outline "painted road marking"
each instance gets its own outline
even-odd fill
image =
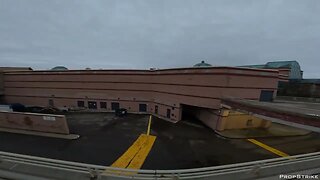
[[[156,136],[147,135],[147,137],[146,141],[143,145],[140,150],[132,160],[128,166],[126,167],[128,168],[135,169],[139,169],[141,168],[149,153],[150,152],[153,145],[156,139]]]
[[[126,168],[133,158],[138,152],[141,148],[144,143],[146,142],[147,136],[148,135],[142,134],[141,134],[135,142],[128,148],[126,152],[111,165],[111,167]]]
[[[148,155],[151,150],[154,143],[156,139],[156,136],[141,134],[137,140],[130,146],[126,152],[111,165],[111,167],[123,168],[140,169]]]
[[[147,134],[141,134],[138,138],[127,150],[127,151],[112,164],[111,167],[123,168],[140,169],[142,166],[152,148],[154,143],[156,139],[156,136],[154,136],[150,135],[152,116],[153,115],[150,115],[148,123],[147,132]]]
[[[148,126],[147,131],[147,135],[150,135],[151,123],[152,119],[152,115],[150,115],[149,118]]]
[[[254,139],[246,139],[252,143],[257,145],[277,155],[283,157],[288,157],[289,155],[283,152],[269,146],[258,141]]]

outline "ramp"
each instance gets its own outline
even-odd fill
[[[320,103],[293,102],[288,101],[284,101],[264,102],[250,100],[240,99],[227,99],[221,99],[222,106],[229,107],[229,108],[247,112],[257,117],[279,123],[308,130],[316,132],[320,132]]]

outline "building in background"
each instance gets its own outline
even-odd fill
[[[154,70],[67,70],[63,69],[59,70],[35,71],[16,71],[4,72],[2,81],[3,87],[3,91],[1,103],[8,104],[20,103],[27,106],[35,106],[63,108],[78,110],[101,111],[114,111],[120,108],[124,108],[131,112],[135,112],[152,114],[166,120],[175,122],[192,117],[195,117],[203,122],[213,129],[221,130],[234,127],[228,126],[221,114],[221,99],[226,98],[239,98],[244,99],[270,101],[275,97],[279,78],[279,71],[267,69],[259,69],[232,67],[210,67],[206,62],[201,62],[198,66],[202,68],[178,68]],[[238,128],[266,127],[269,125],[260,120],[255,120],[254,124],[246,122],[239,124]]]
[[[287,70],[288,72],[288,79],[291,80],[295,79],[295,80],[299,79],[298,80],[303,78],[303,72],[298,62],[296,61],[273,61],[271,62],[267,62],[266,64],[262,65],[252,65],[238,66],[241,67],[245,67],[263,69],[277,69],[284,72]]]
[[[288,82],[283,82],[279,83],[278,92],[278,96],[288,96],[297,97],[316,98],[320,98],[320,79],[293,79],[295,80],[291,80]]]
[[[277,92],[277,96],[285,96],[289,98],[292,97],[297,97],[316,98],[320,98],[320,79],[303,79],[303,72],[298,62],[296,61],[273,61],[271,62],[267,62],[266,64],[262,65],[252,65],[240,66],[238,67],[243,67],[261,69],[277,69],[279,72],[279,76],[280,80],[278,86]],[[281,97],[284,98],[286,97]]]
[[[3,96],[4,98],[4,74],[5,72],[16,71],[30,71],[34,70],[30,67],[0,67],[0,101],[1,103]]]

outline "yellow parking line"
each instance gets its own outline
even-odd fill
[[[139,151],[143,145],[146,141],[147,139],[147,135],[141,134],[137,140],[128,148],[126,152],[111,165],[112,167],[125,168],[126,168],[133,158]]]
[[[150,115],[148,123],[147,134],[141,134],[135,142],[128,148],[126,152],[115,161],[111,166],[112,167],[123,168],[140,169],[142,166],[152,148],[155,141],[156,140],[156,136],[154,136],[150,135],[151,125],[152,116]],[[108,171],[104,172],[108,174]]]
[[[258,141],[254,139],[246,139],[249,141],[269,151],[279,156],[284,157],[288,157],[289,155],[283,152],[269,146]]]
[[[156,136],[152,136],[148,135],[146,141],[143,145],[140,150],[132,160],[128,166],[127,168],[136,169],[140,169],[147,157],[156,139]]]
[[[149,118],[148,126],[147,131],[147,135],[150,135],[151,123],[152,119],[152,115],[150,115]]]
[[[147,135],[145,134],[141,134],[137,140],[129,147],[127,151],[112,164],[111,167],[123,168],[140,169],[147,157],[152,148],[154,143],[156,139],[156,136]]]

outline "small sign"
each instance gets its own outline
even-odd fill
[[[43,120],[51,121],[55,121],[57,119],[55,117],[49,116],[43,116]]]

